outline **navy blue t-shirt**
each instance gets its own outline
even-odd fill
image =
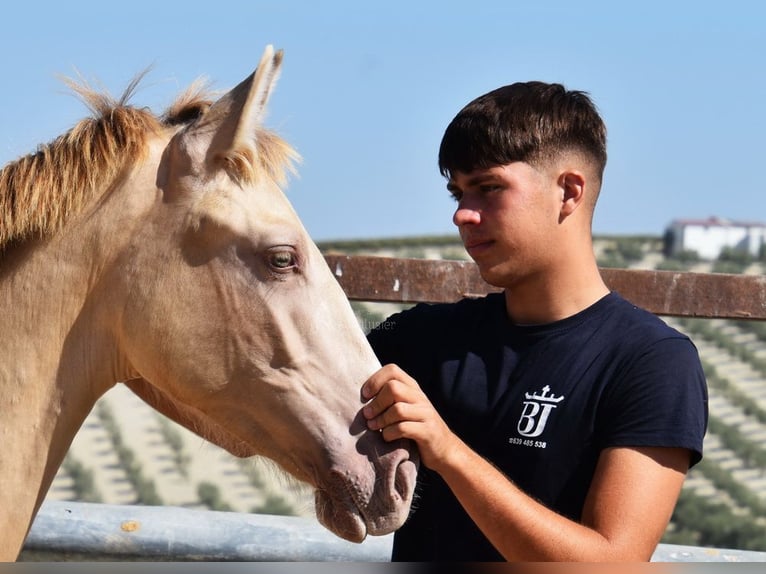
[[[507,316],[504,295],[499,293],[449,304],[421,304],[389,318],[367,335],[382,364],[396,363],[416,379],[450,428],[473,449],[494,464],[520,488],[550,508],[578,522],[601,449],[617,446],[657,446],[686,448],[692,452],[691,465],[700,461],[707,422],[707,388],[697,350],[689,338],[613,292],[579,314],[550,324],[531,326],[513,325]],[[502,559],[437,474],[421,466],[412,514],[394,537],[393,561],[489,561]]]

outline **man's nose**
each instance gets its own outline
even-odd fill
[[[459,227],[468,224],[476,224],[480,222],[480,213],[477,209],[466,206],[458,206],[453,215],[453,224]]]

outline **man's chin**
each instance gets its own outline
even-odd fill
[[[511,277],[507,270],[503,270],[503,266],[497,264],[493,265],[486,262],[487,261],[480,262],[476,261],[480,275],[485,282],[494,287],[504,289],[508,287],[511,282]]]

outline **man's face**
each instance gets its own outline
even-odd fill
[[[522,162],[475,170],[469,173],[454,172],[447,186],[458,204],[453,218],[467,252],[478,265],[483,278],[491,284],[502,287],[507,287],[531,274],[542,271],[548,259],[547,255],[554,246],[555,231],[558,226],[562,195],[554,174]]]

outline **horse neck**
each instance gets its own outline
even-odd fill
[[[77,307],[83,304],[82,298],[74,296],[77,290],[74,284],[66,284],[71,278],[67,258],[56,258],[56,250],[46,244],[29,249],[26,245],[23,250],[32,253],[22,262],[14,261],[13,254],[3,261],[3,272],[0,278],[0,312],[4,333],[14,334],[0,339],[0,431],[4,444],[14,446],[0,450],[0,471],[2,475],[0,494],[0,529],[4,534],[0,547],[0,558],[15,559],[11,555],[42,500],[75,434],[94,402],[88,395],[87,380],[70,377],[64,350],[68,334],[76,322]]]
[[[111,258],[118,254],[123,235],[129,234],[131,210],[120,206],[121,196],[133,191],[116,188],[110,194],[107,207],[100,207],[52,238],[21,245],[5,255],[0,266],[0,323],[5,334],[0,340],[0,437],[8,447],[0,450],[0,560],[15,558],[31,521],[40,505],[75,435],[98,398],[117,381],[127,380],[132,374],[122,358],[110,325],[110,308],[120,304],[109,296],[110,287],[105,281]]]

